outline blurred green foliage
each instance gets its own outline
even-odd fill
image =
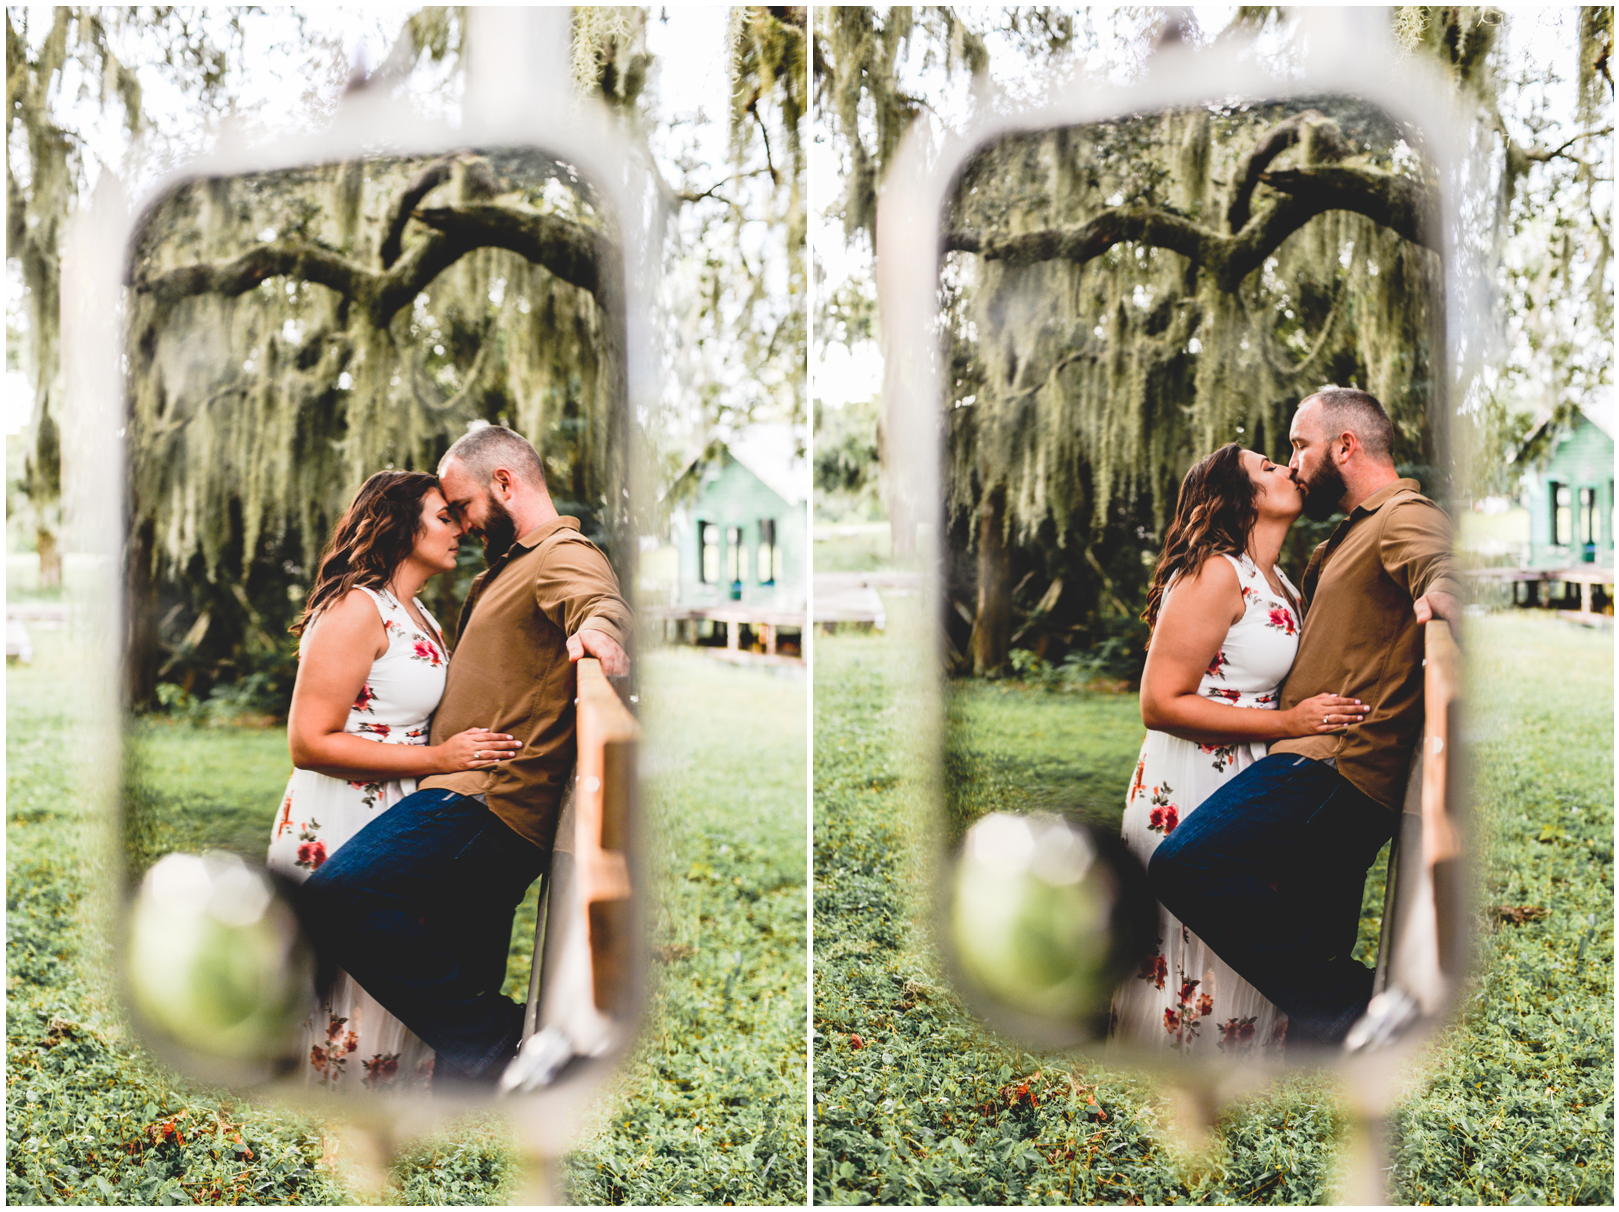
[[[893,689],[890,642],[880,636],[834,635],[816,641],[814,1187],[816,1203],[1315,1203],[1330,1199],[1348,1113],[1330,1079],[1300,1077],[1224,1111],[1209,1149],[1196,1154],[1174,1135],[1163,1100],[1142,1080],[1061,1054],[1038,1054],[1011,1046],[978,1024],[952,991],[928,936],[930,865],[941,840],[984,811],[1074,805],[1098,821],[1117,822],[1142,732],[1133,695],[1051,694],[1037,684],[960,680],[949,707],[956,729],[945,772],[954,819],[938,821],[903,775],[911,704]],[[1460,1019],[1435,1043],[1394,1114],[1395,1200],[1405,1203],[1613,1203],[1613,725],[1612,636],[1521,613],[1472,620],[1467,642],[1480,904],[1479,966]],[[1382,906],[1382,861],[1366,885],[1358,959],[1372,960]],[[1524,905],[1550,912],[1516,925],[1491,907]]]
[[[565,1163],[570,1198],[576,1202],[801,1203],[804,1196],[804,681],[733,668],[690,653],[648,655],[643,668],[644,718],[662,721],[676,752],[645,785],[649,864],[657,894],[654,989],[640,1044],[608,1091],[602,1126]],[[76,720],[61,685],[73,676],[66,633],[42,632],[33,666],[12,668],[8,692],[7,1199],[12,1204],[345,1203],[365,1198],[327,1158],[343,1117],[291,1113],[192,1085],[153,1061],[136,1043],[113,988],[113,955],[97,914],[96,889],[119,877],[103,826],[78,793]],[[127,735],[124,841],[134,877],[167,851],[223,848],[261,862],[290,765],[281,728],[197,725],[158,718],[136,722]],[[521,1170],[515,1137],[498,1115],[465,1119],[406,1147],[393,1164],[384,1200],[418,1206],[508,1203]],[[522,996],[535,927],[533,895],[514,924],[507,991]],[[703,704],[704,730],[679,730],[693,703]]]

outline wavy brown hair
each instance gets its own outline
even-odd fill
[[[1188,471],[1181,484],[1174,518],[1169,528],[1149,588],[1146,608],[1141,618],[1154,629],[1165,591],[1176,576],[1195,575],[1209,556],[1223,552],[1238,554],[1244,552],[1257,517],[1255,501],[1258,490],[1241,463],[1242,445],[1231,442],[1202,459]]]
[[[321,558],[318,573],[303,612],[289,630],[299,636],[320,611],[358,586],[384,588],[402,562],[409,556],[422,529],[422,501],[427,492],[439,489],[438,479],[430,473],[392,470],[375,473],[365,481],[336,527]]]

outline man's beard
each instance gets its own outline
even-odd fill
[[[1342,498],[1346,495],[1347,489],[1341,474],[1329,459],[1324,458],[1311,477],[1297,482],[1303,494],[1303,513],[1313,521],[1324,521],[1339,511]]]
[[[487,498],[488,509],[481,536],[486,564],[491,565],[505,555],[517,538],[515,521],[503,503],[490,494]]]

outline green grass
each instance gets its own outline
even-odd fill
[[[951,800],[949,838],[957,842],[967,826],[988,812],[1064,812],[1114,831],[1120,827],[1124,808],[1123,788],[1128,786],[1144,735],[1135,692],[1058,691],[1013,681],[963,679],[950,685],[946,791]],[[1388,853],[1386,846],[1368,872],[1355,956],[1368,965],[1375,962],[1385,894]]]
[[[888,639],[840,635],[816,640],[814,1194],[818,1203],[1310,1203],[1330,1198],[1347,1118],[1331,1080],[1303,1075],[1224,1111],[1209,1149],[1195,1154],[1176,1141],[1165,1102],[1143,1079],[1064,1057],[1016,1049],[978,1025],[951,991],[921,922],[932,910],[928,860],[950,819],[927,810],[903,776],[908,705],[893,688]],[[1395,1117],[1396,1190],[1406,1202],[1612,1203],[1612,637],[1521,614],[1478,620],[1469,643],[1482,889],[1485,902],[1544,905],[1552,916],[1481,938],[1481,966],[1464,1013],[1416,1073]],[[992,683],[961,686],[952,709],[967,728],[947,770],[959,812],[1077,803],[1096,819],[1116,823],[1141,733],[1131,698],[1052,694]],[[1368,882],[1360,955],[1370,960],[1382,899],[1381,872]]]
[[[891,547],[890,529],[887,523],[859,523],[836,525],[817,523],[812,547],[815,572],[869,572],[890,568],[894,562]]]
[[[1459,545],[1465,550],[1471,550],[1485,544],[1500,544],[1515,548],[1530,541],[1531,521],[1527,509],[1515,505],[1503,513],[1487,514],[1466,510],[1458,514]]]
[[[649,655],[643,693],[650,765],[645,800],[653,835],[648,850],[659,899],[653,942],[658,969],[642,1040],[601,1101],[596,1128],[564,1162],[570,1199],[579,1202],[802,1202],[804,1188],[804,839],[803,682],[717,664],[690,653]],[[77,796],[73,768],[86,760],[63,687],[75,677],[66,633],[40,632],[34,666],[11,669],[8,685],[7,1198],[11,1203],[341,1203],[368,1197],[325,1159],[345,1120],[249,1104],[223,1091],[198,1088],[166,1071],[136,1045],[110,983],[110,950],[97,917],[97,890],[116,878],[104,829]],[[283,730],[146,723],[135,729],[132,748],[149,817],[134,837],[147,860],[168,850],[221,847],[260,861],[289,767]],[[434,1205],[507,1202],[520,1176],[515,1137],[498,1115],[475,1116],[405,1148],[392,1164],[384,1201]],[[525,989],[535,915],[532,895],[514,927],[507,992]]]
[[[952,685],[950,707],[952,751],[948,759],[955,816],[964,827],[988,812],[1071,811],[1099,825],[1118,827],[1124,809],[1122,789],[1128,785],[1144,734],[1134,693],[1051,692],[1012,681],[963,680]]]

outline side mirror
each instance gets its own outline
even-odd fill
[[[1459,717],[1462,701],[1449,632],[1431,624],[1426,637],[1427,713],[1384,898],[1373,878],[1357,953],[1378,959],[1378,996],[1346,1047],[1259,1046],[1248,1009],[1213,1024],[1210,974],[1151,971],[1152,946],[1125,961],[1145,925],[1120,896],[1110,922],[1100,893],[1033,877],[1084,833],[1052,832],[1055,812],[1117,837],[1142,734],[1132,685],[1140,675],[1147,629],[1137,621],[1184,473],[1198,459],[1230,441],[1286,463],[1293,409],[1323,384],[1352,382],[1384,398],[1395,423],[1395,459],[1442,508],[1467,479],[1450,439],[1452,366],[1484,328],[1459,291],[1457,180],[1465,150],[1432,81],[1380,72],[1389,56],[1350,40],[1314,54],[1305,80],[1272,80],[1227,48],[1166,47],[1138,86],[1116,92],[1075,88],[1030,113],[984,108],[966,132],[936,147],[918,130],[891,169],[877,224],[896,543],[913,537],[930,568],[933,607],[914,642],[940,761],[926,773],[953,856],[942,868],[940,941],[965,996],[991,1023],[1034,1046],[1063,1041],[1212,1090],[1281,1062],[1339,1065],[1376,1100],[1389,1096],[1400,1061],[1452,1011],[1467,950]],[[1093,987],[1103,971],[1122,972],[1121,988],[1145,981],[1163,992],[1156,1039],[1110,1024]],[[1296,527],[1280,562],[1296,580],[1335,522]],[[1140,872],[1095,850],[1096,888],[1128,887]],[[1158,838],[1196,806],[1163,785]]]
[[[636,409],[657,395],[655,362],[646,347],[655,261],[645,226],[647,194],[610,120],[581,102],[550,128],[531,130],[485,96],[458,131],[433,128],[360,95],[326,136],[200,164],[169,180],[116,236],[109,218],[94,237],[118,247],[119,284],[84,272],[78,296],[104,304],[79,330],[88,347],[112,337],[110,318],[122,306],[123,383],[94,383],[96,364],[82,370],[88,397],[124,400],[125,412],[86,443],[83,457],[126,485],[128,529],[101,544],[119,552],[121,643],[101,651],[137,713],[160,707],[199,726],[174,729],[129,713],[119,723],[126,755],[121,859],[131,895],[122,964],[138,1027],[167,1062],[204,1080],[265,1087],[286,1098],[314,1097],[305,1017],[326,971],[321,922],[300,922],[297,890],[264,874],[265,848],[287,776],[286,738],[278,729],[210,730],[285,702],[296,666],[287,628],[306,597],[326,538],[362,480],[385,467],[433,471],[444,448],[479,421],[506,423],[542,450],[550,497],[608,557],[625,598],[635,593]],[[571,1116],[632,1044],[645,994],[643,832],[636,813],[638,726],[594,660],[580,661],[575,790],[552,868],[518,909],[516,932],[534,945],[514,946],[506,993],[529,998],[523,1059],[501,1091],[544,1149],[560,1147]],[[420,595],[449,633],[481,560],[468,540],[456,566]],[[353,1087],[425,1085],[380,1054]],[[334,851],[325,834],[309,843],[311,872]],[[420,1104],[416,1117],[448,1114],[457,1097]],[[350,1047],[351,1021],[323,1051]],[[213,1022],[206,1041],[186,1024]]]

